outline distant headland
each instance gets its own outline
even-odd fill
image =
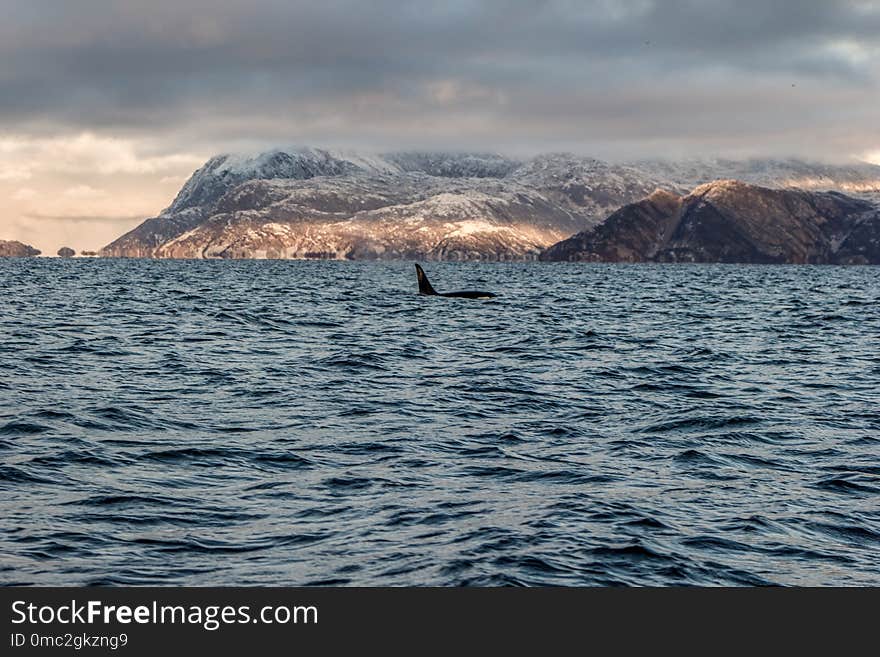
[[[41,255],[41,251],[31,246],[18,241],[0,240],[0,257],[32,257]]]

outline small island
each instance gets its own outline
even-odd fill
[[[75,257],[76,253],[72,248],[64,246],[60,248],[57,252],[57,256],[64,258],[71,258]]]
[[[31,246],[18,241],[14,241],[0,240],[0,257],[31,257],[40,255],[41,251]]]

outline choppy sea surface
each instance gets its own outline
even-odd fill
[[[0,262],[0,584],[374,585],[880,585],[880,267],[426,263],[437,290],[484,288],[501,294],[493,301],[419,297],[412,263],[7,259]]]

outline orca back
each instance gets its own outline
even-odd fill
[[[426,274],[419,264],[415,264],[419,287],[419,293],[425,295],[438,296],[456,298],[468,298],[472,299],[491,298],[498,296],[493,293],[482,291],[464,291],[441,293],[436,292],[429,281]]]
[[[459,298],[468,298],[472,299],[491,298],[498,296],[494,293],[483,291],[457,291],[459,292],[439,293],[439,296]]]

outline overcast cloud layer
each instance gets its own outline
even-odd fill
[[[183,178],[204,158],[219,151],[293,143],[381,150],[399,148],[491,149],[516,154],[565,149],[615,160],[639,157],[793,155],[829,161],[880,154],[880,1],[673,1],[399,2],[390,0],[298,2],[275,0],[4,0],[0,36],[0,195],[6,195],[10,216],[0,216],[0,237],[32,237],[48,248],[48,234],[90,235],[92,248],[166,205]]]

